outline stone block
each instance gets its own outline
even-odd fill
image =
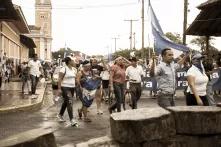
[[[37,129],[31,130],[21,133],[14,135],[0,141],[0,146],[3,147],[57,147],[55,140],[55,138],[52,130],[48,129],[40,128],[41,129]]]
[[[177,135],[175,141],[176,139],[175,145],[176,143],[176,147],[220,147],[221,145],[221,136],[216,135],[208,136],[189,136],[181,135]]]
[[[128,110],[118,113],[113,113],[110,118],[111,132],[113,139],[121,143],[140,143],[145,142],[151,140],[156,140],[166,138],[175,135],[176,131],[175,130],[175,123],[173,118],[170,112],[164,109],[159,107],[154,107],[156,108],[144,108],[133,110]]]
[[[166,138],[168,139],[164,139],[149,141],[144,143],[142,147],[179,147],[177,146],[176,146],[176,142],[175,138]],[[184,145],[183,147],[185,147]]]
[[[114,141],[111,137],[107,136],[103,136],[105,137],[94,138],[89,140],[89,141],[77,144],[76,143],[76,147],[119,147],[118,143]]]
[[[221,108],[212,106],[179,106],[175,107],[169,107],[168,110],[171,111],[174,117],[176,126],[176,132],[179,134],[200,135],[211,134],[220,134],[221,132]]]

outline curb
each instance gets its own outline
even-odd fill
[[[45,83],[44,88],[41,89],[41,92],[36,100],[38,102],[36,102],[32,104],[21,105],[17,106],[13,106],[5,108],[0,108],[0,114],[11,113],[16,112],[20,112],[30,110],[36,110],[40,109],[41,106],[43,102],[44,98],[45,91],[47,87],[47,84],[49,83]],[[39,90],[37,88],[37,94]]]

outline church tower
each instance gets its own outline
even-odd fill
[[[41,60],[51,60],[51,55],[52,37],[52,9],[51,0],[35,0],[35,27],[32,28],[33,35],[37,48],[36,47],[36,52]]]

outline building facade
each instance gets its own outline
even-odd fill
[[[32,39],[26,36],[25,36],[21,34],[26,34],[30,33],[30,30],[20,6],[14,5],[14,6],[5,9],[15,10],[16,14],[16,20],[1,20],[0,18],[0,53],[1,65],[4,64],[9,63],[13,66],[15,75],[16,73],[16,68],[21,62],[30,60],[29,59],[29,49],[35,47],[35,45]],[[31,44],[30,46],[30,42],[31,40]]]
[[[51,52],[52,44],[52,8],[51,1],[49,0],[36,0],[35,3],[35,26],[29,26],[30,30],[31,30],[31,34],[27,35],[33,39],[37,47],[36,47],[35,51],[38,55],[41,60],[47,60],[51,61],[52,56]]]

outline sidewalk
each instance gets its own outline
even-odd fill
[[[36,99],[31,99],[31,95],[25,94],[25,95],[21,93],[21,89],[22,83],[17,80],[13,80],[13,82],[7,83],[3,83],[1,88],[0,89],[0,114],[3,113],[13,112],[29,110],[36,109],[40,107],[43,101],[43,98],[46,86],[47,83],[41,84],[40,82],[38,85],[36,92],[38,94],[38,98]]]

